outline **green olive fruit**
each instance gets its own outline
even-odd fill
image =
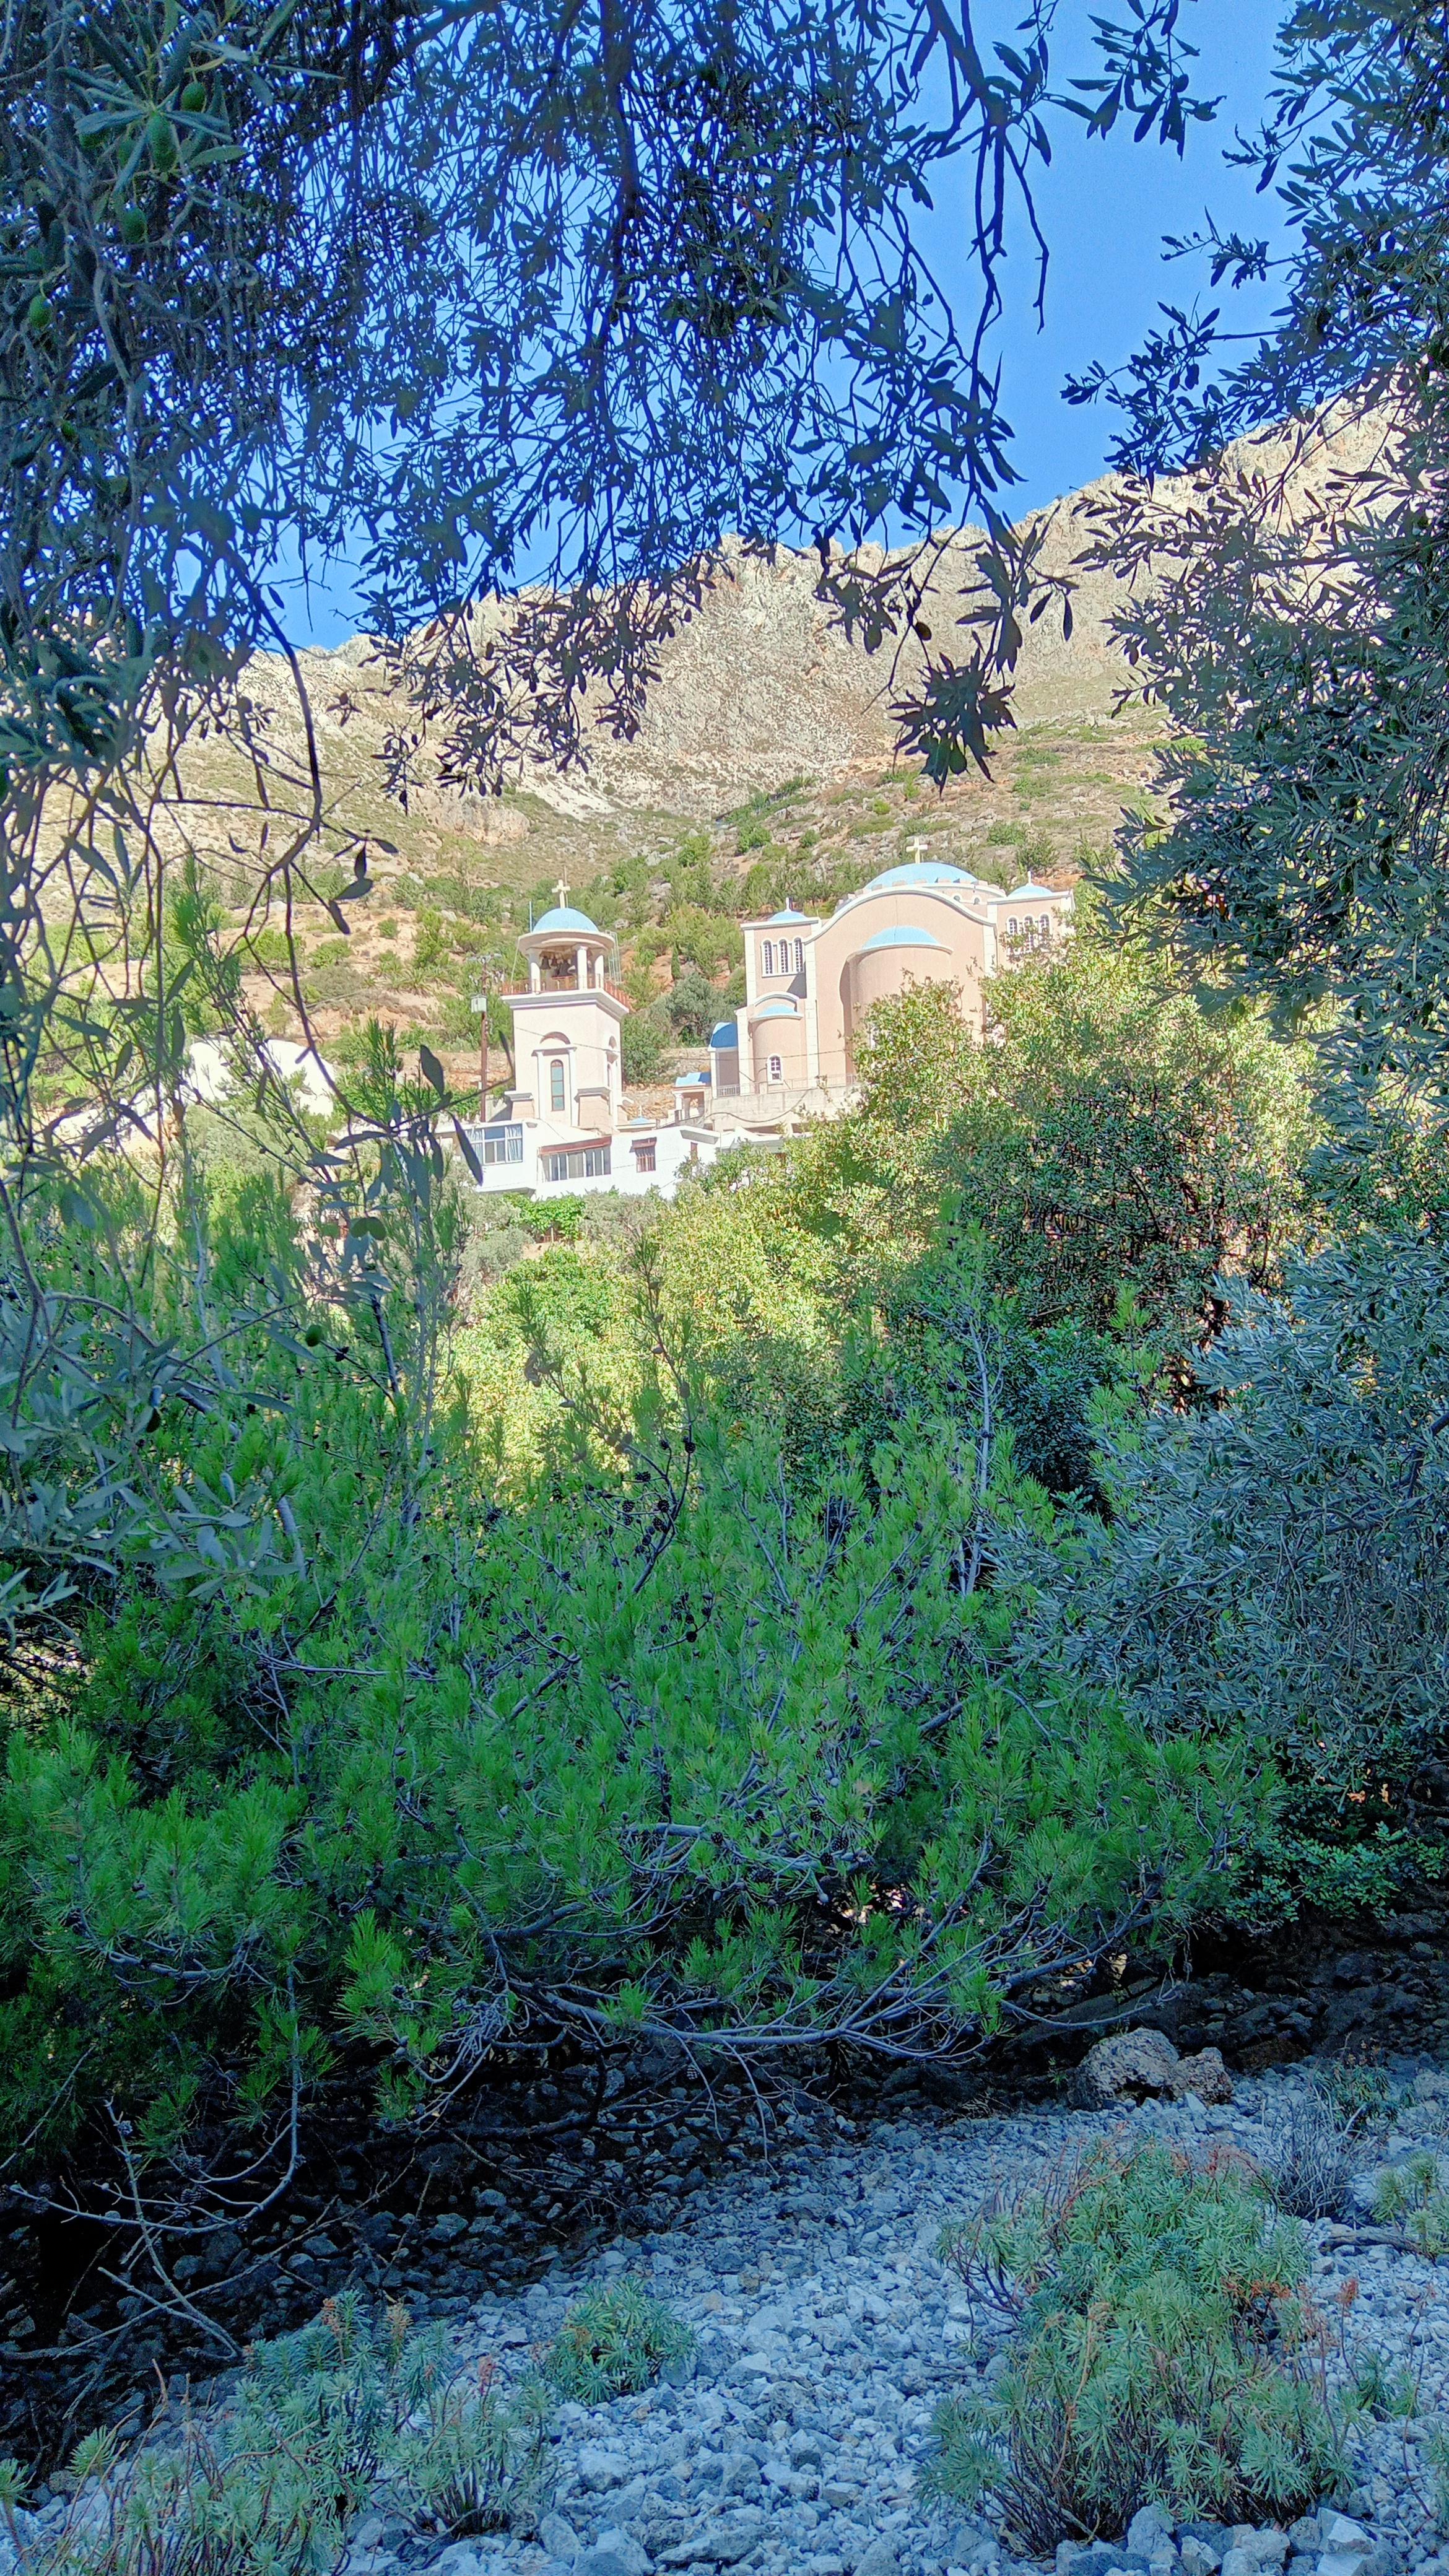
[[[207,105],[207,92],[205,84],[199,80],[191,80],[182,90],[180,104],[184,111],[192,115],[203,113]]]
[[[39,332],[48,329],[53,317],[52,305],[43,293],[37,293],[30,301],[27,314],[28,322],[32,330]]]
[[[161,175],[170,175],[178,166],[179,154],[176,135],[170,119],[163,110],[157,109],[151,114],[146,126],[146,140],[153,166]]]
[[[140,247],[147,239],[147,226],[145,216],[139,208],[133,206],[125,209],[121,214],[119,227],[122,239],[129,247]]]

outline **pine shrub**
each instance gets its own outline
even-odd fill
[[[1120,2533],[1137,2506],[1157,2501],[1179,2520],[1205,2515],[1230,2524],[1300,2512],[1333,2482],[1342,2436],[1326,2395],[1312,2312],[1305,2295],[1306,2246],[1298,2224],[1273,2215],[1262,2182],[1227,2161],[1203,2170],[1155,2144],[1125,2157],[1101,2151],[1058,2180],[947,2234],[943,2248],[976,2300],[1016,2329],[1006,2371],[988,2395],[949,2398],[938,2412],[932,2478],[939,2491],[970,2501],[990,2491],[1000,2497],[1023,2548],[1047,2555],[1062,2537]]]

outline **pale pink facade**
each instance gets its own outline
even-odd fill
[[[987,1023],[984,987],[991,977],[1063,937],[1071,909],[1071,896],[1029,882],[1005,892],[946,862],[917,861],[888,869],[825,919],[788,910],[744,924],[746,997],[733,1022],[720,1025],[713,1038],[716,1098],[770,1094],[817,1095],[827,1103],[854,1086],[856,1039],[873,1004],[914,984],[937,982],[954,986],[966,1025],[981,1036]]]

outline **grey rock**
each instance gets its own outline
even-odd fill
[[[578,2533],[567,2519],[557,2512],[547,2512],[540,2518],[538,2533],[540,2542],[552,2560],[569,2563],[577,2556],[582,2546]]]
[[[577,2459],[578,2473],[585,2488],[594,2491],[603,2491],[622,2485],[629,2473],[629,2464],[623,2452],[610,2444],[586,2443],[580,2446]]]
[[[429,2576],[494,2576],[501,2566],[498,2544],[466,2541],[452,2544],[430,2562]]]
[[[1301,2516],[1289,2526],[1287,2537],[1293,2552],[1302,2555],[1317,2554],[1323,2544],[1323,2529],[1320,2517],[1316,2515]]]
[[[1057,2576],[1111,2576],[1111,2571],[1120,2571],[1120,2576],[1150,2576],[1148,2561],[1142,2553],[1130,2551],[1125,2542],[1111,2543],[1098,2541],[1086,2546],[1062,2545],[1057,2552]]]
[[[1337,2554],[1354,2554],[1366,2558],[1372,2553],[1374,2542],[1362,2524],[1345,2514],[1335,2512],[1321,2518],[1322,2545],[1325,2550]]]
[[[855,2576],[897,2576],[899,2562],[895,2546],[883,2535],[879,2535],[871,2541],[855,2564]]]
[[[1088,2051],[1078,2072],[1074,2096],[1081,2107],[1089,2109],[1111,2108],[1121,2102],[1172,2093],[1179,2060],[1176,2048],[1159,2030],[1140,2028],[1102,2039]]]
[[[1271,2526],[1257,2530],[1245,2545],[1261,2570],[1281,2572],[1290,2551],[1290,2540],[1286,2531]]]
[[[581,2552],[575,2564],[576,2576],[649,2576],[652,2563],[643,2547],[626,2532],[610,2528],[601,2530],[595,2543]]]
[[[1173,2528],[1170,2518],[1159,2505],[1151,2504],[1140,2508],[1133,2516],[1125,2533],[1128,2550],[1146,2556],[1150,2562],[1159,2541],[1164,2538],[1171,2540]]]
[[[1257,2576],[1258,2562],[1253,2552],[1246,2547],[1235,2545],[1226,2552],[1222,2561],[1221,2576]]]

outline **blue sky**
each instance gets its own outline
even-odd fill
[[[1163,263],[1162,238],[1196,231],[1210,206],[1222,227],[1255,236],[1274,233],[1274,199],[1255,196],[1251,177],[1223,166],[1235,125],[1254,126],[1268,90],[1278,9],[1267,0],[1183,0],[1183,30],[1200,51],[1194,87],[1224,100],[1215,124],[1192,126],[1183,158],[1150,141],[1135,146],[1125,122],[1110,138],[1089,140],[1066,119],[1058,127],[1053,165],[1035,184],[1038,211],[1051,251],[1044,330],[1034,315],[1035,259],[1022,226],[1006,280],[1007,309],[993,343],[1000,355],[1004,410],[1015,431],[1015,461],[1023,479],[1007,502],[1012,516],[1085,484],[1102,470],[1112,419],[1101,406],[1073,407],[1062,401],[1062,382],[1097,358],[1113,366],[1138,346],[1163,301],[1188,302],[1207,282],[1191,262]],[[285,624],[294,643],[334,644],[356,627],[345,569],[339,566],[308,595],[288,582]],[[932,225],[936,274],[966,315],[973,309],[975,279],[952,254],[961,220],[944,181]],[[1068,0],[1053,58],[1054,79],[1094,68],[1085,31],[1092,0]],[[978,15],[978,33],[1011,37],[1020,9],[1005,2]],[[1270,290],[1236,297],[1238,327],[1255,326],[1272,309]]]

